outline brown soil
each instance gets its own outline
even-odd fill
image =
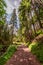
[[[13,55],[6,63],[5,65],[40,65],[39,61],[35,58],[37,57],[33,55],[32,54],[29,50],[25,45],[20,45],[22,46],[19,46],[17,50]]]

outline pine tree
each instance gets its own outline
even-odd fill
[[[16,30],[14,29],[17,29],[17,20],[16,9],[14,9],[11,17],[10,24],[11,25],[12,25],[11,29],[12,31],[11,33],[12,37],[12,41],[15,33],[16,35]]]

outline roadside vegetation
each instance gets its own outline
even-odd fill
[[[30,51],[35,55],[36,55],[37,59],[43,64],[43,35],[41,34],[34,40],[33,41],[29,46]]]
[[[4,65],[5,64],[7,60],[9,60],[17,49],[18,48],[14,46],[16,45],[10,45],[6,51],[0,58],[0,65]]]

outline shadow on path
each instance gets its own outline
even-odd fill
[[[40,65],[40,64],[34,55],[32,55],[28,48],[24,45],[23,45],[19,46],[19,47],[12,57],[10,58],[12,59],[8,60],[6,64],[4,65]]]

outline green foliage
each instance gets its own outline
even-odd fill
[[[11,39],[10,31],[9,30],[7,25],[2,26],[4,25],[2,25],[0,35],[0,45],[2,45],[2,47],[0,49],[0,56],[4,54],[2,53],[5,53],[7,48],[8,48],[9,45],[13,43]]]
[[[43,34],[43,30],[38,30],[36,33],[37,35],[42,34]]]
[[[8,42],[10,42],[10,37],[9,30],[7,25],[4,25],[1,30],[0,35],[0,42],[1,42],[5,45],[8,45]],[[7,44],[6,43],[7,41]]]
[[[40,33],[35,31],[37,31],[37,29],[40,29],[40,27],[42,27],[42,25],[43,23],[41,23],[41,21],[43,17],[43,9],[41,7],[38,7],[40,5],[37,3],[37,1],[34,1],[34,5],[32,0],[22,0],[19,7],[20,31],[22,31],[20,33],[22,37],[28,38],[29,41],[32,37],[34,37]],[[28,38],[28,35],[30,37],[30,39]],[[24,28],[26,29],[23,31]],[[31,32],[29,32],[31,30]],[[33,34],[33,32],[35,33]],[[29,35],[29,34],[31,34]],[[33,5],[32,4],[33,4]],[[37,9],[36,8],[37,8]],[[22,39],[23,39],[23,38]],[[27,40],[27,39],[26,40]]]
[[[19,14],[20,21],[23,21],[21,22],[26,21],[27,21],[27,18],[26,13],[28,15],[29,10],[30,12],[30,1],[26,0],[22,0],[21,4],[19,8],[20,16]]]
[[[6,11],[5,10],[6,4],[4,0],[0,0],[0,24],[3,24],[5,22],[4,19]]]
[[[16,50],[16,47],[14,45],[10,45],[5,54],[0,57],[0,65],[4,65],[8,59],[10,59],[13,54]]]
[[[31,0],[22,0],[22,1],[19,8],[19,14],[20,24],[20,28],[19,32],[20,30],[20,35],[22,39],[20,40],[24,40],[28,35],[26,37],[27,32],[26,34],[26,30],[29,34],[29,30],[28,32],[30,25],[28,17],[29,18],[28,14],[29,16],[30,6],[31,8],[30,4],[31,6],[30,1]]]
[[[3,34],[5,33],[3,33],[4,29],[3,30],[4,26],[4,25],[6,17],[5,18],[6,11],[5,10],[6,4],[4,0],[0,0],[0,44],[3,46],[2,44],[4,43],[4,41],[2,42],[3,38]],[[0,48],[0,50],[1,50],[1,49]]]
[[[29,47],[32,53],[35,54],[40,62],[43,62],[43,41],[39,40],[41,42],[38,42],[38,41],[31,44],[30,45]]]

